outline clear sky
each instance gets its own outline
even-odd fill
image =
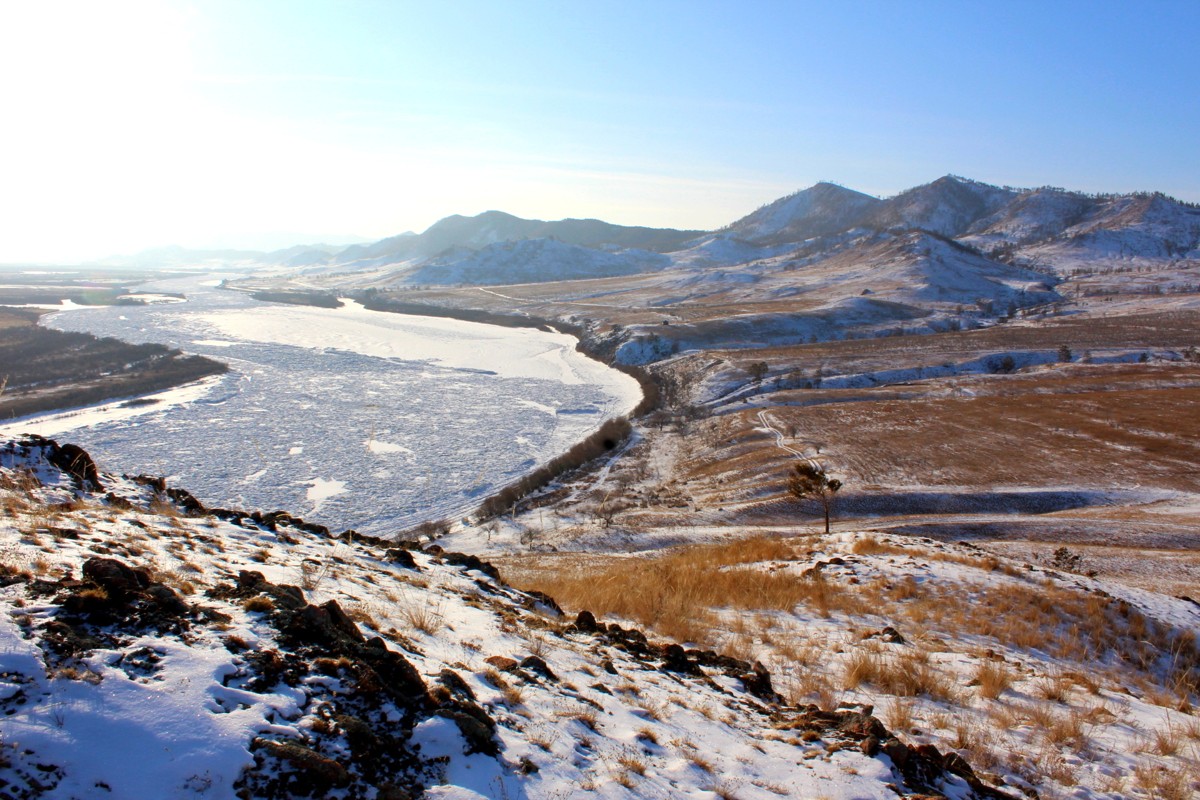
[[[446,215],[497,209],[536,218],[596,217],[619,223],[696,228],[718,227],[795,190],[824,179],[885,196],[949,173],[1007,185],[1055,185],[1090,191],[1156,190],[1200,202],[1200,2],[737,2],[456,0],[449,2],[258,0],[0,1],[0,262],[80,260],[163,245],[271,247],[338,237],[376,238],[424,228]]]

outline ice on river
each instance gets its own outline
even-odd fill
[[[201,392],[175,392],[169,404],[145,407],[135,414],[56,415],[57,423],[37,426],[39,432],[77,443],[93,453],[107,470],[162,474],[208,503],[266,510],[285,509],[333,527],[385,536],[424,518],[456,518],[470,512],[485,496],[570,446],[610,417],[630,410],[640,398],[636,381],[575,352],[572,337],[539,331],[368,311],[355,304],[340,310],[269,304],[193,281],[158,284],[146,291],[185,291],[187,303],[139,307],[90,308],[53,314],[47,324],[135,341],[158,342],[227,362],[233,370]],[[19,432],[8,425],[0,434]]]

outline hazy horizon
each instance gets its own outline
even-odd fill
[[[1200,110],[1189,100],[1200,74],[1188,51],[1200,6],[1173,2],[1133,8],[1113,3],[1008,4],[987,8],[946,3],[833,7],[807,3],[683,3],[575,5],[461,3],[439,8],[390,3],[125,1],[106,4],[7,4],[0,12],[7,40],[0,53],[8,118],[20,122],[0,130],[4,183],[0,200],[7,235],[0,240],[0,263],[74,263],[161,247],[262,249],[329,240],[372,240],[425,228],[445,216],[496,209],[531,219],[596,218],[619,224],[701,229],[718,228],[783,195],[825,179],[877,196],[889,196],[949,173],[1002,185],[1057,185],[1088,192],[1157,191],[1200,202],[1200,166],[1192,154],[1200,127]]]

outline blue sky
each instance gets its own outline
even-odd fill
[[[424,228],[443,216],[497,208],[530,218],[596,217],[627,224],[704,228],[723,225],[782,195],[824,179],[885,196],[949,173],[1007,185],[1056,185],[1089,191],[1157,190],[1200,201],[1200,68],[1192,54],[1200,2],[1125,3],[483,2],[426,3],[229,0],[28,3],[0,0],[0,95],[7,125],[0,126],[0,261],[78,259],[166,244],[268,246],[352,235],[373,238]]]

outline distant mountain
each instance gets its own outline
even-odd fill
[[[299,267],[328,263],[338,253],[345,249],[345,245],[324,243],[298,245],[271,252],[230,248],[214,249],[191,248],[175,245],[149,249],[135,254],[110,256],[96,261],[99,265],[135,268],[206,267],[237,267],[241,268],[259,266]]]
[[[1017,196],[1017,192],[954,176],[945,176],[931,183],[916,187],[880,203],[867,222],[878,229],[906,229],[917,228],[952,237],[960,236],[976,221],[997,211]]]
[[[819,183],[814,186],[775,201],[726,227],[721,232],[756,244],[769,245],[784,242],[798,242],[843,231],[858,226],[884,202],[871,196],[830,183]]]
[[[704,232],[621,226],[593,219],[567,219],[553,222],[525,219],[499,211],[488,211],[473,217],[455,215],[442,219],[421,234],[392,237],[367,245],[347,248],[338,255],[337,262],[352,265],[356,262],[397,262],[434,257],[451,248],[479,249],[495,243],[533,239],[554,239],[568,244],[592,248],[609,246],[663,252],[679,249]]]
[[[192,249],[175,245],[145,250],[131,255],[115,255],[100,259],[93,263],[98,265],[145,269],[183,267],[206,267],[219,265],[248,264],[259,262],[265,254],[259,251],[228,249]]]
[[[345,248],[341,246],[321,243],[312,245],[298,245],[269,253],[265,255],[259,260],[263,263],[275,266],[300,268],[328,264]]]
[[[477,250],[458,248],[423,263],[406,276],[406,283],[448,285],[452,284],[495,285],[620,276],[653,271],[670,266],[671,260],[665,255],[642,250],[600,250],[551,239],[539,238],[492,243]]]
[[[1200,209],[1160,194],[1092,195],[1048,187],[1023,190],[996,186],[956,176],[947,176],[882,200],[825,182],[773,202],[721,230],[718,234],[759,248],[741,247],[747,261],[765,256],[763,248],[788,243],[803,245],[805,257],[837,248],[855,231],[869,229],[894,235],[919,229],[965,243],[997,258],[1068,270],[1099,261],[1110,262],[1133,259],[1167,260],[1200,258]],[[716,262],[707,255],[713,249],[736,256],[737,248],[714,237],[693,243],[694,256],[678,253],[680,262],[694,267]],[[727,257],[719,265],[732,266]]]

